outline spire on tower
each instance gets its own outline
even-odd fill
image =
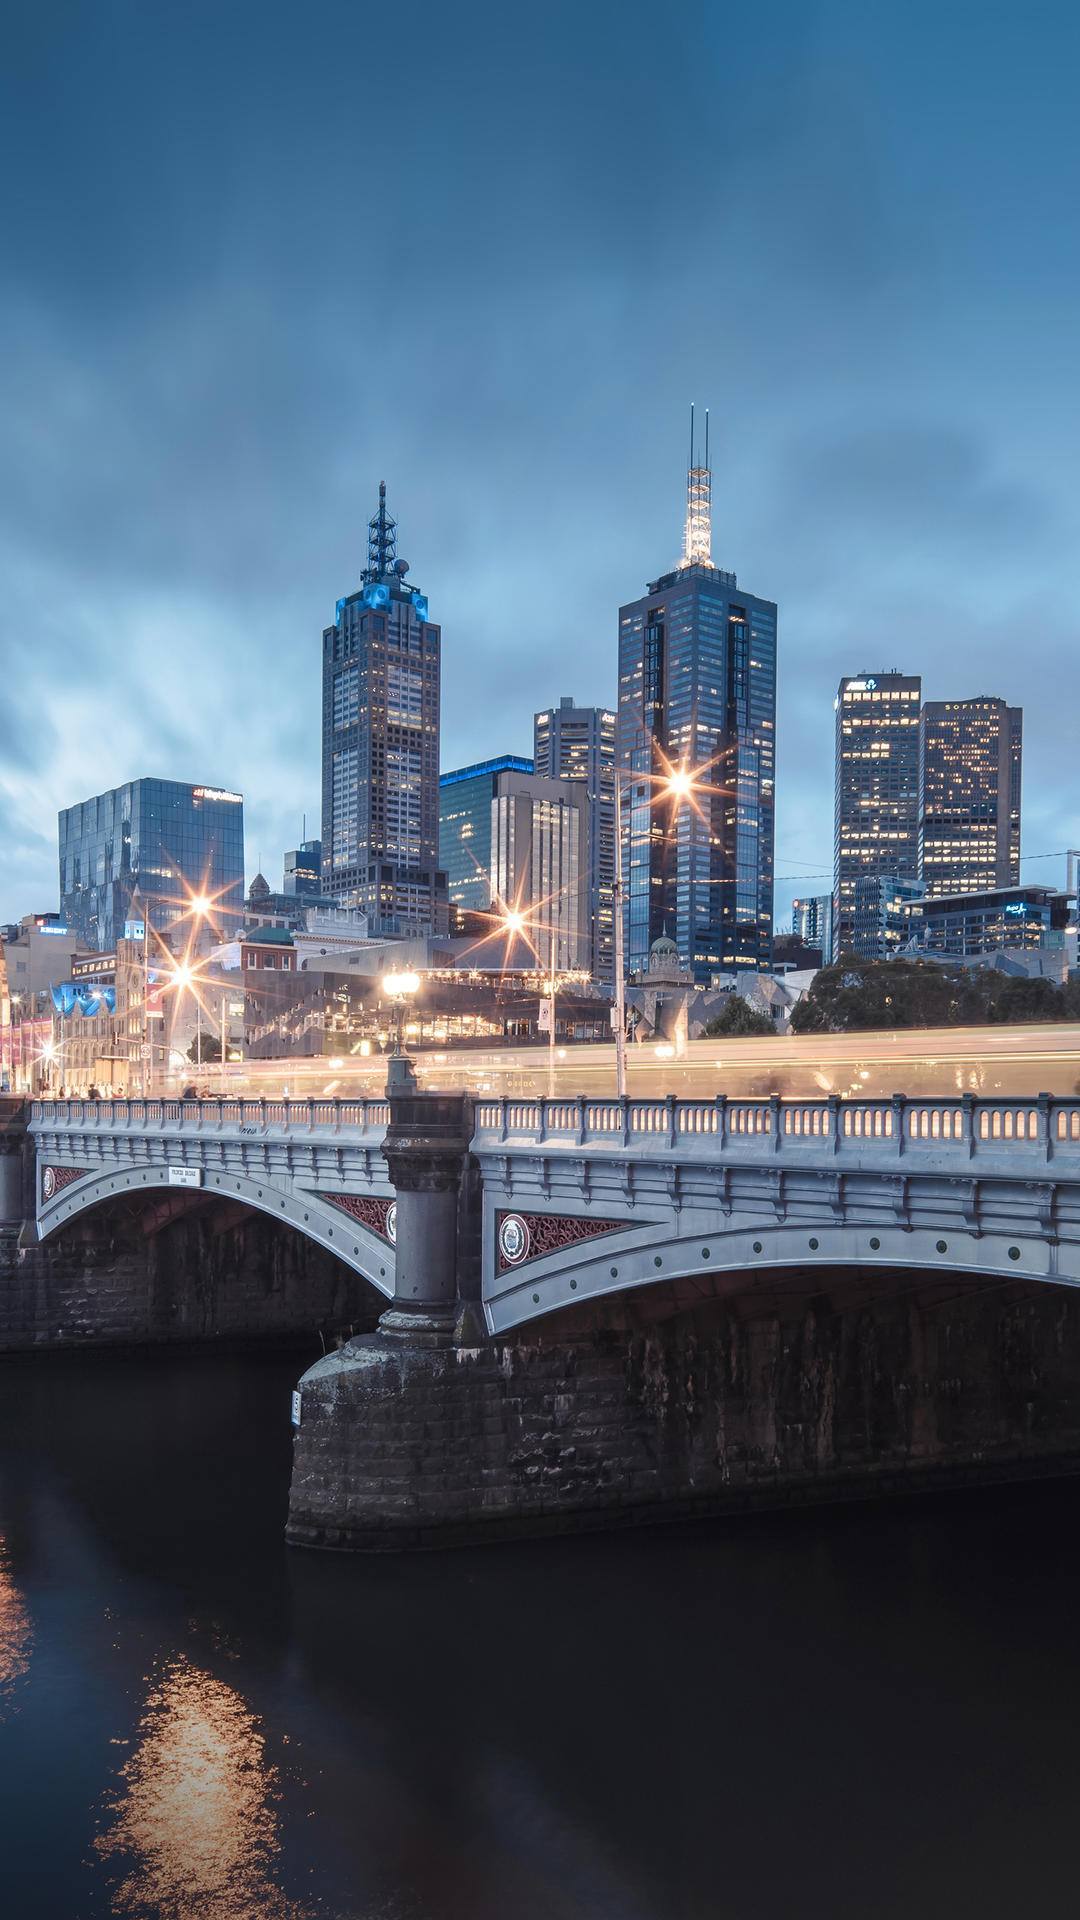
[[[393,569],[396,558],[396,523],[386,510],[386,486],[383,480],[379,486],[379,504],[377,512],[368,523],[368,555],[367,566],[362,575],[363,582],[373,582],[382,579]]]
[[[690,455],[687,479],[687,500],[683,555],[678,565],[683,568],[698,564],[712,567],[711,538],[711,470],[709,466],[709,412],[706,408],[704,464],[695,464],[694,407],[692,403],[690,413]]]

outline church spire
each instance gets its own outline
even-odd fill
[[[386,510],[386,485],[383,480],[379,486],[379,503],[377,512],[368,523],[368,561],[362,577],[365,582],[373,582],[385,578],[394,568],[396,557],[396,523]]]
[[[687,479],[687,500],[683,555],[679,563],[680,569],[698,564],[712,567],[711,536],[711,470],[709,466],[709,411],[705,413],[704,464],[695,464],[694,407],[692,403],[690,413],[690,455]]]

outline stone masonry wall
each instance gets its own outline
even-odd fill
[[[18,1228],[0,1228],[0,1352],[52,1346],[117,1345],[231,1338],[266,1338],[320,1332],[326,1342],[374,1326],[382,1301],[357,1275],[312,1242],[254,1214],[222,1230],[212,1211],[180,1219],[148,1237],[137,1224],[99,1209],[83,1223],[36,1246],[18,1247]]]
[[[809,1499],[848,1497],[985,1475],[1010,1475],[1080,1465],[1080,1295],[1064,1289],[928,1281],[877,1272],[846,1275],[824,1294],[820,1272],[779,1290],[763,1276],[741,1275],[737,1294],[694,1302],[662,1290],[599,1309],[558,1316],[478,1349],[422,1349],[375,1333],[318,1362],[302,1381],[302,1420],[295,1442],[289,1536],[296,1544],[368,1547],[431,1546],[517,1533],[615,1524]]]

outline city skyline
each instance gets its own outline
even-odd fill
[[[570,685],[583,705],[614,702],[611,617],[628,590],[679,551],[686,403],[713,404],[715,559],[780,603],[776,919],[828,883],[832,836],[826,734],[835,683],[876,658],[922,673],[927,701],[995,694],[1026,709],[1025,880],[1058,879],[1063,863],[1034,858],[1080,839],[1068,703],[1057,698],[1079,620],[1071,418],[1053,397],[1072,352],[1071,312],[1080,276],[1069,234],[1077,167],[1054,147],[1078,25],[1063,9],[1039,31],[996,17],[977,35],[918,6],[891,22],[839,4],[664,27],[671,88],[708,127],[689,196],[682,115],[639,149],[618,135],[654,85],[641,10],[591,11],[568,43],[551,17],[518,50],[536,90],[491,85],[499,61],[482,23],[386,26],[385,57],[406,56],[426,141],[383,179],[384,219],[434,293],[391,330],[353,294],[368,258],[347,259],[370,161],[322,111],[332,65],[313,41],[286,62],[273,36],[214,37],[203,15],[159,32],[154,62],[121,8],[52,42],[46,22],[20,18],[8,62],[2,138],[13,168],[46,98],[65,102],[31,191],[13,212],[3,266],[8,483],[0,496],[9,695],[0,724],[0,824],[6,844],[1,917],[55,904],[55,816],[63,805],[139,777],[199,777],[247,795],[249,847],[273,863],[319,812],[317,691],[298,691],[332,583],[356,582],[372,488],[383,476],[444,630],[443,766],[529,751],[531,718]],[[1038,200],[1042,241],[1020,284],[1003,266],[1001,222]],[[299,132],[286,167],[252,81],[277,89]],[[998,138],[1010,102],[1037,83],[1042,110],[1020,143]],[[195,73],[216,75],[198,139],[183,111]],[[557,152],[539,104],[557,80],[568,128]],[[722,292],[733,249],[758,297],[740,304]],[[911,623],[914,579],[933,605],[942,641]],[[476,96],[488,117],[462,144],[460,99]],[[641,264],[663,234],[665,272],[645,292]],[[92,72],[95,85],[57,92],[55,67]],[[388,98],[371,102],[373,140],[390,127]],[[220,191],[220,142],[243,158]],[[339,13],[338,54],[364,33]],[[113,164],[129,141],[145,156],[139,170]],[[334,299],[323,298],[328,259],[340,262]],[[1039,670],[1017,678],[1018,639]]]

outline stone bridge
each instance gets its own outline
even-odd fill
[[[192,1204],[217,1197],[272,1215],[333,1253],[388,1298],[446,1300],[450,1274],[456,1295],[482,1305],[486,1332],[499,1335],[565,1306],[693,1275],[785,1267],[907,1267],[1080,1283],[1080,1101],[1039,1096],[1029,1100],[891,1100],[499,1099],[471,1104],[457,1096],[418,1095],[410,1103],[415,1140],[386,1158],[389,1100],[46,1101],[33,1106],[37,1229],[42,1239],[102,1202],[162,1188]],[[459,1245],[434,1294],[429,1272],[398,1277],[399,1183],[408,1181],[434,1113],[454,1144],[446,1170],[472,1220],[443,1228]]]
[[[996,1099],[486,1099],[418,1092],[406,1076],[383,1100],[45,1101],[32,1107],[34,1217],[41,1253],[59,1230],[127,1206],[153,1231],[190,1209],[210,1219],[221,1206],[284,1223],[321,1251],[311,1258],[361,1276],[383,1309],[375,1332],[356,1335],[308,1369],[293,1400],[296,1435],[288,1537],[301,1545],[374,1547],[441,1544],[539,1528],[585,1526],[1024,1472],[1080,1469],[1080,1100]]]

